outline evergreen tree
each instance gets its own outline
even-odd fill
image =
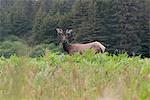
[[[114,29],[115,33],[115,40],[117,40],[115,46],[116,44],[116,48],[121,49],[119,50],[127,51],[131,53],[132,52],[138,52],[138,51],[140,48],[140,39],[137,34],[139,26],[139,25],[137,17],[138,10],[139,10],[134,0],[120,0],[119,2],[118,0],[118,5],[117,9],[120,11],[116,12],[116,16],[117,22]]]
[[[89,7],[90,7],[90,2],[88,1],[80,0],[76,2],[76,6],[73,8],[74,12],[72,20],[73,24],[72,22],[72,28],[75,29],[75,32],[77,36],[77,39],[75,40],[85,42],[90,41],[90,38],[88,34],[89,34],[93,33],[91,32],[92,28],[90,24],[91,24],[90,21],[90,16],[91,12],[89,11],[91,11]]]
[[[150,0],[0,0],[0,39],[1,41],[8,37],[12,36],[16,36],[27,41],[30,45],[44,43],[57,43],[56,37],[57,37],[55,29],[58,27],[65,29],[72,28],[74,32],[73,34],[75,38],[75,42],[89,42],[97,40],[103,43],[106,47],[108,51],[113,53],[116,50],[125,51],[131,54],[143,54],[143,56],[150,56],[149,52],[150,48],[150,39],[149,20],[150,16],[149,14],[150,4]]]

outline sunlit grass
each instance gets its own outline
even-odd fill
[[[44,57],[35,58],[11,56],[8,60],[2,57],[0,59],[0,100],[59,100],[150,100],[150,59],[146,58],[142,59],[139,57],[134,57],[130,58],[125,54],[121,54],[118,56],[110,56],[106,53],[102,54],[94,54],[90,51],[88,51],[82,55],[79,54],[69,55],[47,52]]]

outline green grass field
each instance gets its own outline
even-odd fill
[[[0,60],[0,100],[150,100],[150,59],[146,58],[142,59],[139,57],[134,57],[130,58],[125,54],[121,54],[118,56],[108,56],[108,53],[94,55],[92,52],[88,51],[82,55],[77,54],[71,55],[59,54],[57,53],[47,52],[44,57],[35,58],[25,57],[20,57],[12,56],[8,59],[1,57]]]

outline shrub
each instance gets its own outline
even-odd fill
[[[29,47],[21,42],[17,41],[3,41],[5,42],[0,42],[0,56],[4,56],[4,57],[8,58],[12,55],[23,56],[28,55]]]
[[[30,55],[32,57],[36,57],[43,56],[45,52],[46,48],[47,49],[51,51],[60,51],[61,53],[62,49],[60,46],[56,46],[55,44],[38,44],[40,45],[36,45],[36,46],[32,48],[32,51]]]

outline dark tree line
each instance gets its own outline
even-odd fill
[[[4,41],[6,39],[11,36],[16,36],[25,41],[31,46],[42,43],[48,44],[49,43],[57,43],[57,38],[55,28],[60,27],[65,29],[67,28],[71,28],[75,31],[73,32],[74,38],[72,42],[88,42],[96,40],[101,42],[107,47],[107,51],[114,53],[117,49],[117,51],[122,52],[126,51],[130,54],[141,54],[145,56],[149,56],[150,48],[150,31],[149,26],[150,16],[149,12],[150,6],[150,0],[0,0],[0,41]]]

